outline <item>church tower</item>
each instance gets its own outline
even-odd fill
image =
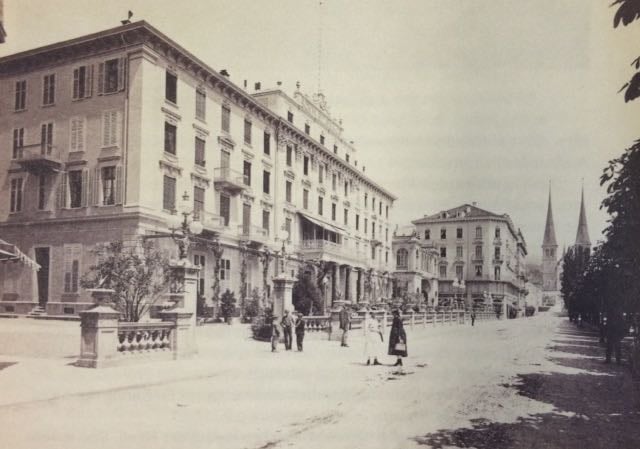
[[[543,255],[542,260],[543,291],[558,291],[558,274],[557,251],[558,247],[555,233],[552,209],[551,189],[549,189],[548,207],[542,248]]]
[[[582,254],[585,259],[590,255],[591,244],[586,217],[585,207],[584,200],[584,187],[582,187],[581,196],[581,203],[579,216],[579,220],[574,247],[577,252]]]

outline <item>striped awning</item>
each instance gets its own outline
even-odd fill
[[[0,238],[0,262],[6,262],[10,261],[15,262],[20,262],[29,267],[35,271],[38,271],[40,268],[39,264],[38,264],[21,251],[16,246],[5,241]]]
[[[340,234],[344,234],[345,230],[333,224],[328,223],[325,221],[301,212],[298,212],[298,214],[310,222],[318,226],[330,231]]]

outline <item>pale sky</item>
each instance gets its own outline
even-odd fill
[[[640,100],[626,105],[617,90],[632,76],[631,61],[640,54],[640,23],[613,30],[611,0],[405,0],[323,0],[321,22],[318,0],[108,0],[5,0],[5,25],[8,42],[0,46],[2,56],[117,26],[131,8],[134,21],[144,19],[217,70],[228,69],[235,84],[262,82],[263,87],[275,86],[279,80],[290,94],[299,80],[308,95],[318,90],[319,30],[322,22],[321,87],[335,116],[343,118],[347,136],[357,144],[359,165],[367,165],[367,174],[399,197],[394,212],[396,224],[403,225],[419,217],[470,202],[497,213],[508,213],[526,237],[532,261],[540,257],[549,181],[552,182],[556,232],[560,246],[575,241],[582,177],[584,183],[591,240],[599,240],[607,216],[598,207],[605,193],[599,186],[599,177],[606,161],[621,154],[640,134],[634,128],[640,115]]]

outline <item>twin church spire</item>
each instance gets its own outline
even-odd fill
[[[591,246],[586,215],[584,196],[584,185],[581,191],[581,200],[578,226],[574,246],[585,248],[590,248]],[[557,243],[554,225],[552,207],[551,188],[549,188],[549,192],[547,214],[543,241],[542,245],[543,249],[543,253],[545,257],[549,254],[545,249],[557,248]],[[555,250],[553,254],[555,257]]]

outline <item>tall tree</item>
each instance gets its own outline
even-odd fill
[[[109,288],[114,290],[114,308],[120,312],[122,320],[130,322],[137,322],[159,298],[162,292],[167,290],[171,281],[169,276],[168,259],[149,241],[127,247],[120,240],[109,244],[98,246],[94,251],[97,261],[82,278],[81,285],[85,288]]]

